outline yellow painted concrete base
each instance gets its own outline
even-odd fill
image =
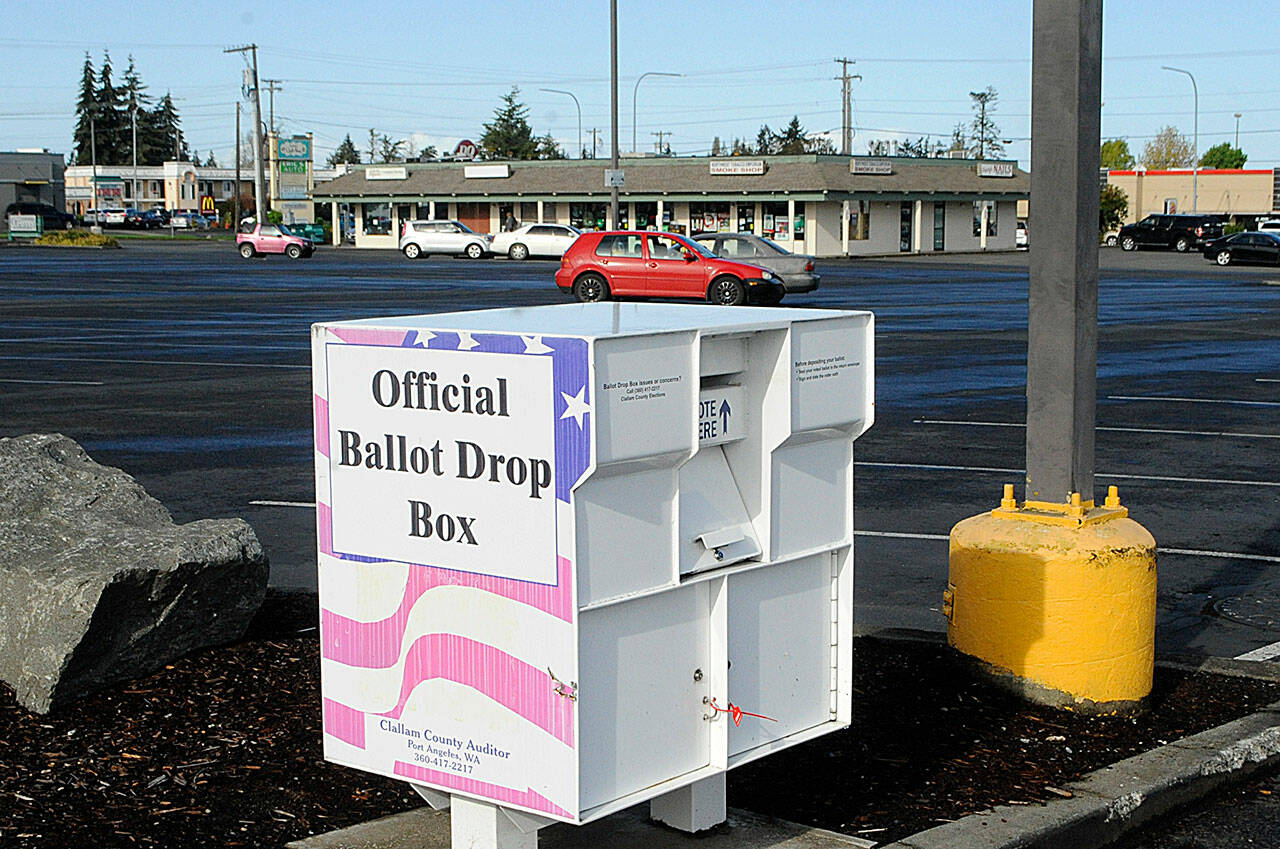
[[[1114,486],[1103,507],[1080,501],[1078,494],[1067,505],[1029,502],[1018,508],[1008,485],[1000,508],[959,522],[951,531],[949,585],[943,597],[950,645],[981,662],[982,666],[1032,701],[1094,712],[1130,712],[1150,693],[1153,673],[1156,588],[1156,545],[1152,536],[1121,507]]]

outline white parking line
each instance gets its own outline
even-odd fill
[[[172,366],[190,366],[203,367],[207,366],[311,370],[311,365],[270,364],[203,361],[179,361],[123,359],[30,356],[23,355],[0,355],[0,360],[40,361],[45,362],[84,362],[106,364],[142,364]]]
[[[100,386],[105,385],[100,381],[51,380],[19,379],[8,379],[0,378],[0,383],[29,384],[52,385],[69,385],[92,386]]]
[[[1275,659],[1280,656],[1280,642],[1276,642],[1240,655],[1235,658],[1239,660],[1260,661],[1266,661]]]
[[[311,502],[274,501],[273,500],[252,500],[250,504],[256,506],[292,507],[299,508],[306,508],[315,509],[315,503]]]
[[[1255,486],[1264,487],[1280,487],[1280,482],[1253,480],[1223,479],[1095,472],[1095,477],[1116,480],[1140,480],[1191,483]],[[937,464],[920,464],[859,461],[854,465],[871,467],[974,472],[983,473],[1025,475],[1025,470],[1009,468],[958,466]]]
[[[1157,547],[1157,554],[1240,560],[1269,563],[1280,563],[1280,557],[1247,553],[1165,547]],[[949,541],[949,535],[920,533],[855,530],[854,536],[900,539],[914,539],[938,541]]]
[[[1181,435],[1269,439],[1280,439],[1280,434],[1265,434],[1241,432],[1207,431],[1111,426],[1096,426],[1097,431],[1144,433],[1171,435]],[[1000,422],[949,420],[915,419],[912,423],[949,426],[969,426],[1025,428],[1025,424],[1014,422]]]
[[[1280,378],[1255,378],[1255,382],[1266,383],[1280,383]]]
[[[1260,401],[1233,399],[1219,399],[1193,398],[1170,396],[1143,396],[1109,395],[1106,397],[1111,400],[1142,401],[1154,401],[1232,405],[1280,407],[1280,402]]]

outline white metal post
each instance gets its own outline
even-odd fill
[[[650,800],[650,818],[682,831],[693,833],[711,828],[725,821],[727,814],[725,773],[722,772]]]

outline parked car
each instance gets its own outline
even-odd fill
[[[751,300],[771,305],[778,303],[786,292],[782,280],[772,272],[756,266],[719,257],[700,244],[677,234],[649,231],[595,231],[582,234],[561,258],[561,267],[554,278],[562,292],[571,292],[579,301],[588,302],[607,300],[614,297],[667,297],[704,299],[713,304],[730,306],[743,304]]]
[[[510,231],[494,235],[490,245],[491,252],[496,255],[505,255],[514,260],[524,260],[531,256],[561,257],[581,233],[578,229],[567,225],[544,223],[529,223]]]
[[[1152,214],[1138,222],[1121,227],[1118,234],[1118,243],[1123,250],[1132,251],[1144,246],[1171,248],[1179,252],[1185,252],[1194,247],[1200,247],[1210,240],[1220,237],[1223,232],[1223,216],[1206,214]]]
[[[201,229],[208,229],[210,225],[210,221],[197,212],[187,212],[179,211],[171,214],[169,220],[169,226],[176,228]]]
[[[112,207],[100,209],[99,222],[107,226],[125,226],[127,215],[126,209],[121,207]]]
[[[748,263],[771,271],[782,280],[787,293],[809,292],[818,289],[820,275],[814,272],[814,256],[792,253],[771,240],[751,233],[739,233],[708,233],[696,234],[693,239],[716,255],[726,259]]]
[[[1280,231],[1280,219],[1261,220],[1257,224],[1257,230],[1262,231],[1272,230],[1273,231]]]
[[[1258,230],[1260,231],[1238,233],[1210,241],[1204,245],[1203,256],[1221,266],[1237,263],[1280,265],[1280,230]]]
[[[253,225],[249,230],[238,232],[236,238],[237,249],[242,257],[248,259],[258,255],[272,253],[283,254],[292,259],[312,256],[315,250],[315,242],[294,233],[285,225],[265,223]]]
[[[133,208],[127,208],[125,212],[125,226],[136,229],[155,229],[165,224],[168,220],[154,210],[143,211]]]
[[[412,220],[404,223],[399,241],[399,248],[408,259],[415,259],[433,254],[464,255],[472,259],[481,258],[491,253],[491,237],[487,234],[478,234],[458,220]]]
[[[1103,244],[1109,247],[1115,247],[1118,242],[1119,233],[1118,229],[1111,229],[1104,232],[1101,239]]]
[[[34,202],[16,202],[8,205],[5,210],[5,220],[11,215],[33,215],[40,216],[43,221],[42,226],[45,231],[63,229],[70,229],[76,225],[76,217],[49,204]]]

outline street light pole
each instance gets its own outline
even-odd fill
[[[1239,134],[1239,124],[1242,113],[1237,112],[1234,113],[1235,123],[1235,141],[1234,146],[1238,151],[1239,147],[1239,142],[1238,138]]]
[[[1199,158],[1198,153],[1198,88],[1193,74],[1188,70],[1166,66],[1161,66],[1163,70],[1185,74],[1190,78],[1193,86],[1194,120],[1193,131],[1193,213],[1197,211],[1197,190]]]
[[[633,89],[633,138],[632,153],[637,151],[636,129],[637,121],[637,114],[636,99],[640,82],[645,78],[651,76],[682,77],[685,75],[679,73],[663,72],[650,72],[642,73],[637,80]]]
[[[577,109],[578,123],[579,159],[583,159],[582,125],[581,110],[579,102],[575,95],[568,91],[548,88],[541,89],[541,91],[564,94],[572,98]]]
[[[618,43],[617,0],[610,0],[610,19],[611,89],[611,170],[616,173],[619,164],[618,123]],[[610,194],[610,226],[617,229],[619,212],[619,188],[616,183],[611,181]]]

